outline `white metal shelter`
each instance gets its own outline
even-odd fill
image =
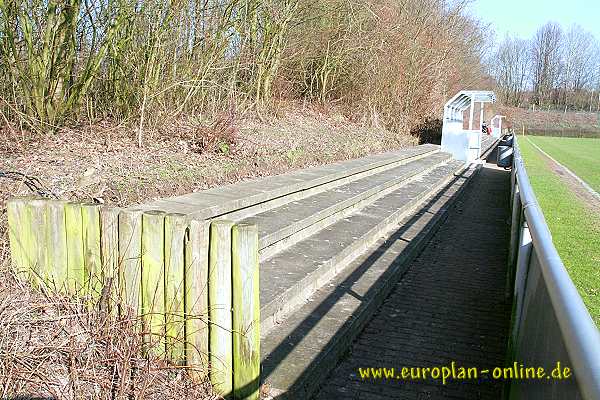
[[[443,151],[451,153],[455,159],[462,160],[468,162],[473,161],[479,158],[481,153],[481,125],[483,121],[484,103],[493,103],[496,99],[493,91],[481,91],[465,90],[458,93],[445,104],[441,146]],[[474,111],[475,103],[480,103],[481,112],[478,126],[474,128]],[[469,109],[468,126],[465,130],[464,112]]]
[[[491,128],[492,126],[492,135],[493,137],[498,138],[503,135],[502,134],[502,119],[507,117],[501,115],[496,115],[491,119],[490,124]]]

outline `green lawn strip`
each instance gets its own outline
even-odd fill
[[[576,138],[554,137],[529,136],[527,137],[556,160],[567,167],[588,184],[596,191],[600,193],[600,139],[594,138]]]
[[[554,243],[561,257],[564,264],[597,326],[600,326],[600,217],[582,203],[549,167],[546,158],[522,137],[519,144],[531,183],[553,237]]]

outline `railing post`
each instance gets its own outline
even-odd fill
[[[515,278],[516,264],[519,247],[519,241],[522,217],[522,206],[518,184],[515,184],[511,201],[512,207],[511,217],[510,234],[508,261],[506,293],[507,298],[513,295],[514,281]]]
[[[514,309],[515,310],[512,337],[513,343],[517,344],[517,333],[519,332],[522,313],[522,310],[524,295],[526,288],[527,276],[529,271],[531,256],[533,245],[531,236],[527,221],[523,221],[525,218],[520,218],[523,222],[520,231],[520,237],[516,265],[514,291],[515,294],[513,299],[516,303]]]
[[[514,278],[514,286],[512,302],[512,311],[506,361],[505,365],[510,365],[515,359],[518,348],[518,337],[521,325],[521,321],[523,301],[526,288],[527,277],[529,270],[532,246],[532,239],[519,202],[519,208],[512,211],[517,210],[519,217],[518,216],[517,244],[515,252],[516,260],[514,267],[515,271]],[[505,383],[503,390],[504,394],[503,399],[510,399],[513,388],[514,389],[512,380]]]

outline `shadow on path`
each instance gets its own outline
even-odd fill
[[[504,298],[507,255],[509,235],[507,221],[509,172],[487,165],[472,181],[450,211],[446,221],[432,238],[423,251],[409,266],[407,271],[353,344],[349,353],[326,380],[317,399],[501,399],[502,382],[491,380],[491,369],[504,363],[511,304]],[[357,368],[380,367],[420,367],[449,366],[453,361],[457,366],[474,367],[490,371],[489,378],[483,374],[477,380],[453,381],[443,385],[441,380],[361,380]],[[487,160],[495,160],[495,153],[491,152]]]

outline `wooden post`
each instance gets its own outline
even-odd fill
[[[186,282],[186,362],[193,370],[193,378],[197,381],[203,380],[208,372],[209,337],[208,318],[208,268],[209,231],[210,221],[204,221],[190,220],[186,239],[185,250]]]
[[[8,231],[12,265],[20,280],[27,280],[30,270],[30,266],[29,257],[25,254],[29,246],[26,242],[30,239],[28,227],[30,224],[28,220],[27,205],[28,198],[10,198],[7,202]]]
[[[66,291],[68,284],[66,228],[65,223],[65,209],[66,201],[54,200],[48,200],[46,203],[46,221],[45,226],[46,242],[47,246],[46,251],[46,267],[48,271],[48,284],[52,284],[55,290],[60,291]]]
[[[185,361],[185,330],[184,315],[185,293],[185,272],[184,243],[187,226],[187,221],[184,214],[173,213],[165,215],[165,310],[166,322],[167,354],[171,361],[182,363]]]
[[[69,293],[74,294],[78,293],[84,287],[85,265],[83,237],[83,221],[82,217],[81,204],[77,202],[70,202],[65,205],[65,220],[66,230],[67,252],[67,286]]]
[[[231,233],[233,222],[224,220],[216,220],[211,223],[209,257],[209,300],[210,332],[209,336],[210,362],[210,380],[218,394],[225,396],[230,396],[233,390],[232,373],[232,298],[231,253]]]
[[[110,298],[107,304],[113,311],[116,310],[115,303],[118,299],[118,286],[120,276],[118,242],[119,238],[118,221],[120,209],[112,206],[105,206],[100,209],[101,243],[101,260],[104,277],[103,285],[105,286],[103,290],[107,291],[106,285],[110,285],[110,289],[107,293]]]
[[[32,199],[26,206],[27,210],[29,226],[27,227],[29,239],[27,242],[28,247],[24,252],[29,260],[31,282],[33,286],[46,285],[48,273],[46,269],[46,251],[47,247],[45,231],[46,217],[46,213],[45,200],[39,199]]]
[[[89,295],[94,302],[99,299],[103,280],[101,264],[100,214],[99,213],[100,205],[91,203],[81,204],[82,216],[84,254],[84,294]]]
[[[121,303],[123,307],[121,311],[124,315],[128,315],[132,317],[137,317],[141,312],[141,260],[142,250],[141,246],[142,226],[142,210],[122,210],[119,215],[119,262],[122,274],[119,278],[119,294]]]
[[[232,273],[233,291],[232,295],[233,303],[233,369],[234,399],[240,399],[259,400],[260,366],[260,312],[259,289],[259,247],[258,230],[256,225],[241,224],[233,227],[232,234]]]
[[[165,213],[160,211],[148,211],[143,213],[142,218],[142,312],[144,324],[144,330],[147,334],[144,339],[149,350],[162,355],[165,351],[165,320],[164,316],[165,308],[164,285],[164,240],[165,236],[164,225]],[[155,346],[160,343],[160,347]]]

